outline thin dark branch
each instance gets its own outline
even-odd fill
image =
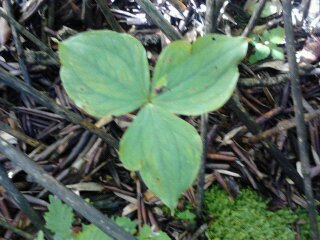
[[[176,30],[172,27],[172,26],[163,16],[149,0],[136,0],[136,1],[144,11],[151,19],[155,25],[159,27],[167,36],[170,40],[177,40],[182,38],[181,34]]]
[[[203,150],[201,159],[201,163],[198,175],[197,194],[197,207],[196,211],[198,219],[201,219],[202,215],[203,207],[205,176],[205,170],[207,154],[208,146],[207,136],[208,130],[208,113],[206,113],[201,115],[201,129],[200,129],[203,147]],[[213,33],[216,28],[216,21],[222,5],[224,1],[218,0],[207,0],[207,9],[205,23],[205,33]]]
[[[243,78],[243,77],[239,78],[237,86],[242,88],[263,87],[273,86],[276,85],[288,83],[290,82],[290,75],[288,70],[288,73],[280,73],[274,76],[262,76],[258,78],[256,77]],[[299,75],[302,76],[313,76],[317,74],[316,70],[311,70],[306,67],[301,66],[299,70]]]
[[[205,33],[212,33],[216,32],[217,24],[217,20],[219,16],[220,10],[224,2],[224,0],[207,0],[206,3],[206,7],[205,24],[204,29],[205,27]]]
[[[120,240],[131,240],[135,239],[134,237],[122,229],[99,211],[90,205],[80,197],[68,189],[48,174],[40,167],[33,161],[6,141],[0,137],[0,151],[5,156],[31,176],[32,176],[35,181],[36,182],[57,196],[81,215],[101,229],[104,232],[115,239]]]
[[[32,87],[27,85],[19,79],[14,77],[9,74],[5,73],[4,71],[0,71],[0,82],[14,89],[20,93],[23,93],[27,95],[31,98],[36,102],[46,107],[53,112],[62,116],[67,120],[75,124],[79,125],[100,137],[107,143],[113,147],[118,149],[118,141],[108,134],[94,125],[77,114],[66,109],[58,105],[51,99],[45,95],[38,91]]]
[[[10,21],[10,25],[11,25],[13,39],[15,44],[18,57],[18,60],[21,72],[22,72],[23,80],[30,86],[31,82],[27,67],[25,63],[25,56],[23,51],[22,44],[20,40],[20,36],[15,27],[15,26],[12,21]],[[6,11],[10,20],[14,19],[13,16],[13,12],[11,2],[12,1],[6,0],[3,3],[4,8]],[[29,107],[33,106],[33,102],[28,99],[23,93],[21,97],[24,103]]]
[[[290,71],[289,72],[291,79],[291,89],[294,105],[295,119],[297,127],[297,134],[299,154],[299,158],[301,162],[302,166],[303,181],[304,185],[304,190],[308,207],[308,211],[309,215],[312,233],[312,239],[317,240],[319,239],[319,235],[317,223],[317,215],[315,207],[310,172],[310,163],[307,144],[307,136],[306,127],[303,114],[302,94],[301,92],[299,75],[297,62],[296,61],[296,56],[293,27],[292,22],[291,8],[292,8],[290,0],[283,0],[283,13],[285,32],[286,40],[286,44],[287,54],[289,66]]]
[[[302,179],[290,162],[283,155],[275,146],[272,142],[271,142],[265,140],[261,142],[265,148],[270,154],[278,163],[281,167],[286,175],[295,183],[298,190],[303,191],[303,184]],[[227,102],[227,106],[231,109],[231,111],[235,113],[239,119],[247,128],[250,132],[256,135],[262,132],[260,126],[251,118],[249,114],[240,102],[238,96],[234,94],[231,99]]]
[[[13,226],[6,221],[6,219],[1,216],[0,217],[0,226],[11,231],[16,234],[22,237],[27,240],[32,240],[35,238],[32,235],[17,228]]]
[[[297,126],[296,125],[295,119],[287,119],[279,122],[278,122],[276,126],[258,134],[259,135],[254,135],[250,137],[245,141],[250,142],[255,142],[272,136],[273,135],[277,134],[282,131],[286,131]],[[319,117],[320,115],[320,110],[317,110],[312,112],[304,114],[304,120],[305,122],[309,122]]]
[[[18,31],[27,38],[31,41],[36,45],[43,51],[47,53],[58,65],[59,61],[56,53],[42,42],[35,36],[32,34],[14,19],[9,16],[1,9],[0,10],[0,17],[2,17],[6,20],[11,24],[14,25],[17,30]]]
[[[239,87],[243,88],[262,87],[268,87],[276,85],[283,84],[289,81],[289,74],[285,73],[281,74],[277,74],[276,76],[268,77],[270,76],[259,78],[259,79],[254,77],[248,78],[239,78],[237,85]]]
[[[266,0],[260,0],[255,9],[247,25],[242,34],[243,37],[247,37],[250,33],[254,27],[257,20],[259,18],[264,6],[266,2]]]
[[[55,0],[49,0],[48,3],[48,26],[51,30],[52,29],[54,28],[55,20],[55,8],[56,10]]]
[[[200,219],[202,218],[203,207],[204,195],[205,173],[206,160],[207,156],[208,144],[207,138],[208,128],[208,113],[206,113],[201,115],[201,130],[200,128],[202,142],[203,148],[201,160],[201,163],[198,175],[197,194],[197,207],[196,211],[197,215],[197,218]]]
[[[1,185],[5,188],[6,192],[9,194],[16,204],[26,215],[34,225],[35,226],[40,230],[42,230],[48,239],[53,239],[50,232],[45,228],[45,224],[43,220],[33,209],[25,198],[18,189],[17,189],[8,176],[7,173],[3,167],[1,163],[0,165],[0,181]]]
[[[107,5],[106,1],[100,0],[95,0],[102,12],[104,16],[108,23],[114,31],[119,32],[125,32],[124,30],[117,21],[115,17],[113,15],[110,9]]]
[[[208,227],[208,225],[206,224],[204,224],[200,226],[195,233],[191,236],[190,240],[194,240],[199,239],[202,234],[207,231]]]
[[[11,20],[10,22],[11,27],[12,31],[12,34],[15,44],[19,61],[19,65],[25,82],[30,85],[31,83],[30,77],[28,72],[27,67],[25,63],[25,58],[22,46],[20,39],[19,33],[18,33],[14,24],[13,25]],[[10,19],[13,19],[11,1],[7,0],[6,0],[4,6],[6,6],[6,10],[8,15]]]
[[[2,122],[0,122],[0,130],[5,132],[28,144],[36,148],[37,147],[46,148],[46,145],[39,141],[35,139],[30,137],[22,132],[18,130],[11,128],[9,125]]]

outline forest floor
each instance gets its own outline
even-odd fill
[[[124,0],[104,1],[96,0],[28,0],[12,1],[2,0],[0,15],[0,185],[0,239],[34,239],[40,229],[44,230],[41,218],[48,209],[49,195],[63,195],[62,184],[109,217],[122,216],[138,222],[137,227],[133,222],[124,224],[118,219],[120,225],[130,226],[135,230],[125,229],[141,239],[233,239],[225,236],[219,237],[217,231],[210,235],[211,224],[217,216],[210,207],[211,192],[221,195],[214,187],[219,186],[226,193],[224,200],[236,199],[243,189],[251,189],[266,202],[268,211],[283,209],[308,209],[304,190],[308,174],[311,180],[316,209],[320,199],[320,147],[319,120],[320,112],[319,59],[320,55],[319,20],[319,1],[293,1],[292,14],[295,45],[300,77],[301,97],[306,129],[306,154],[309,158],[310,168],[302,178],[305,167],[301,154],[300,136],[296,128],[294,97],[291,92],[292,66],[288,62],[283,15],[284,11],[283,1],[220,0],[202,0],[172,0],[151,2],[159,11],[150,8],[147,0],[132,1]],[[249,42],[248,53],[239,66],[240,77],[232,99],[221,108],[205,116],[185,117],[205,138],[206,150],[204,170],[197,179],[204,178],[204,183],[197,181],[181,196],[174,216],[144,184],[139,174],[126,170],[119,159],[117,147],[122,136],[132,120],[136,112],[118,117],[95,118],[76,106],[66,93],[60,78],[60,62],[58,56],[58,43],[78,33],[97,29],[106,29],[130,34],[140,41],[146,49],[151,71],[154,67],[160,53],[172,41],[182,38],[190,42],[210,31],[230,36],[247,36]],[[75,198],[72,208],[85,217],[73,219],[73,233],[80,231],[82,223],[97,221],[97,217],[84,216]],[[42,184],[40,171],[29,162],[35,163],[60,183],[60,187]],[[295,239],[311,239],[311,229],[307,235],[302,235],[298,227],[302,220],[298,218],[289,224]],[[238,234],[235,239],[279,239],[266,234],[264,238],[256,237]],[[262,13],[254,16],[260,3],[265,3]],[[31,218],[35,212],[40,218]],[[232,232],[232,223],[227,227]],[[35,176],[30,173],[34,167]],[[129,239],[124,236],[117,239]],[[157,11],[162,17],[158,19]]]

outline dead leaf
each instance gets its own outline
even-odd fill
[[[11,30],[8,23],[5,19],[0,17],[0,47],[2,47],[9,39],[11,34]],[[5,10],[2,8],[0,8],[3,12]]]
[[[320,56],[320,38],[316,37],[312,37],[314,38],[311,38],[306,41],[304,46],[302,50],[298,52],[298,56],[300,60],[300,62],[312,64],[310,63],[314,63],[319,60]]]
[[[81,182],[79,183],[65,186],[68,188],[74,191],[85,191],[96,192],[100,192],[104,190],[104,186],[98,183],[92,182]]]

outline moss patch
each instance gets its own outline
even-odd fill
[[[207,216],[214,217],[210,224],[207,234],[210,240],[252,240],[291,240],[295,239],[295,233],[292,228],[293,224],[299,219],[303,219],[307,223],[307,215],[305,210],[299,209],[298,211],[294,212],[287,208],[274,212],[268,211],[267,208],[266,201],[257,195],[254,191],[247,189],[242,190],[242,191],[236,200],[229,199],[226,193],[218,187],[216,186],[206,192],[205,197],[205,204]],[[311,239],[310,235],[310,231],[307,224],[303,224],[301,227],[301,239]]]

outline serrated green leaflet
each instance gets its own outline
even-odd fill
[[[139,41],[127,34],[120,34],[113,31],[92,31],[79,34],[62,42],[59,47],[59,53],[62,65],[60,74],[65,88],[68,94],[78,106],[90,114],[97,117],[103,117],[107,115],[113,115],[118,116],[134,110],[138,108],[147,101],[150,85],[148,64],[145,50]]]
[[[136,228],[138,224],[136,221],[132,221],[130,218],[126,217],[116,217],[112,219],[115,223],[124,229],[128,232],[134,235],[136,231]]]
[[[171,238],[165,233],[161,231],[157,232],[153,232],[151,228],[147,225],[145,225],[141,228],[140,233],[137,239],[140,240],[170,240]]]
[[[133,170],[139,169],[142,177],[149,189],[159,196],[164,203],[172,209],[174,209],[176,205],[181,192],[185,191],[193,182],[198,172],[202,150],[202,145],[200,137],[197,132],[191,125],[174,115],[152,104],[147,104],[139,113],[134,121],[121,140],[120,145],[120,158],[126,168]]]
[[[55,240],[68,240],[73,239],[71,228],[73,220],[74,215],[73,214],[72,208],[67,205],[62,203],[59,199],[55,199],[54,197],[50,195],[49,197],[50,203],[48,207],[48,212],[44,214],[46,215],[44,217],[46,221],[46,227],[50,230],[55,234],[54,237]]]
[[[230,97],[233,92],[237,82],[239,73],[237,65],[245,55],[247,50],[247,43],[245,39],[241,37],[233,38],[221,35],[207,35],[196,40],[192,45],[183,41],[178,41],[164,49],[160,56],[157,64],[155,70],[153,82],[153,95],[157,95],[159,85],[162,86],[165,82],[165,86],[158,95],[152,98],[153,103],[171,112],[186,115],[196,115],[215,110],[223,106]],[[171,62],[175,63],[171,66],[168,66]],[[184,53],[175,54],[180,51]]]
[[[91,224],[89,225],[83,225],[83,231],[76,235],[76,236],[75,240],[112,240],[112,238],[108,236],[98,228],[95,225]]]

